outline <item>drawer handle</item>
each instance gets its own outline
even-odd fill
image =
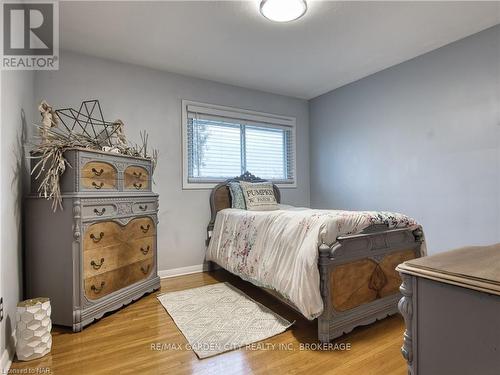
[[[93,183],[92,181],[92,186],[96,189],[101,189],[104,185],[103,181],[102,183],[101,181],[98,185],[95,181]]]
[[[92,239],[94,243],[97,243],[101,241],[104,236],[104,232],[100,232],[99,237],[98,239],[93,233],[90,234],[90,238]]]
[[[138,190],[142,188],[142,183],[134,183],[133,186]]]
[[[142,255],[146,255],[150,250],[150,247],[149,244],[146,248],[145,250],[142,246],[140,249],[140,251],[144,254]]]
[[[94,260],[90,261],[92,262],[90,263],[94,270],[99,270],[102,266],[104,262],[104,258],[102,258],[101,257],[100,262],[98,265]]]
[[[93,285],[91,287],[92,292],[95,292],[93,293],[98,294],[104,289],[105,283],[106,282],[102,281],[100,287],[95,287],[97,286]]]
[[[96,175],[94,176],[101,176],[103,174],[104,170],[104,169],[101,168],[99,171],[94,168],[92,168],[92,172]]]
[[[143,266],[141,266],[141,271],[144,273],[142,274],[146,274],[149,273],[151,266],[149,263],[146,268]]]
[[[105,213],[106,209],[104,208],[100,209],[102,210],[100,211],[96,208],[95,207],[94,212],[97,216],[101,216]]]
[[[147,225],[145,228],[142,224],[140,227],[143,233],[147,233],[148,232],[150,228],[150,224],[147,224]]]
[[[143,211],[146,211],[148,207],[147,203],[146,205],[142,206],[143,205],[139,205],[139,209]]]
[[[140,173],[134,171],[133,174],[133,176],[137,178],[141,178],[142,176],[142,172],[138,172]]]

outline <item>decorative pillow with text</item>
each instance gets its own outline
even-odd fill
[[[233,181],[228,183],[228,185],[230,192],[231,198],[232,208],[242,209],[244,210],[246,209],[245,200],[244,198],[242,189],[239,183],[240,182]]]
[[[268,182],[256,183],[252,183],[241,181],[240,185],[242,189],[246,204],[247,210],[258,211],[262,211],[275,210],[279,209],[278,204],[275,197],[272,183]]]

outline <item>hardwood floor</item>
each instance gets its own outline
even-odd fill
[[[334,351],[300,350],[300,345],[316,343],[316,322],[310,322],[259,289],[220,269],[216,272],[195,274],[162,280],[161,291],[151,294],[89,326],[79,333],[72,333],[67,329],[54,327],[52,352],[44,358],[28,362],[13,362],[10,373],[57,374],[142,374],[262,374],[275,373],[279,374],[392,375],[407,375],[406,365],[399,351],[402,342],[403,322],[400,316],[393,316],[366,327],[361,327],[335,341],[352,345],[350,350]],[[297,321],[292,328],[285,332],[262,342],[261,347],[281,346],[292,350],[254,350],[242,349],[229,352],[200,361],[193,352],[184,348],[180,350],[152,350],[152,344],[177,344],[182,347],[187,343],[167,313],[155,297],[157,293],[186,289],[223,281],[227,281],[244,291],[251,297],[264,304],[287,319]]]

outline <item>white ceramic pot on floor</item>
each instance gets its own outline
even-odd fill
[[[42,357],[50,352],[52,344],[51,330],[52,326],[50,315],[51,315],[51,307],[49,298],[37,298],[20,302],[17,306],[16,323],[16,350],[17,358],[22,361],[27,361]]]

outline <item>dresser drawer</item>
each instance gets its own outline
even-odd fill
[[[85,278],[84,283],[85,296],[90,300],[95,300],[103,297],[111,293],[140,281],[145,279],[153,272],[154,266],[154,258],[151,258],[138,262],[107,272],[89,278]]]
[[[123,241],[123,230],[121,225],[115,222],[111,221],[105,221],[90,225],[85,232],[83,240],[84,250],[85,251],[96,248],[106,247],[112,245],[116,244],[120,245]]]
[[[84,252],[94,249],[104,248],[113,245],[119,245],[126,244],[132,241],[147,237],[155,236],[156,232],[156,228],[153,220],[148,217],[133,218],[126,226],[113,221],[105,221],[92,224],[87,228],[84,235],[83,244]]]
[[[117,207],[113,204],[109,203],[97,204],[87,204],[84,202],[82,206],[82,216],[87,219],[90,218],[102,218],[116,216],[117,214]]]
[[[150,186],[150,177],[149,173],[147,169],[139,166],[128,166],[124,171],[124,190],[139,190],[137,191],[145,190],[149,190]]]
[[[147,259],[152,258],[155,252],[155,237],[145,237],[126,242],[105,247],[92,249],[84,252],[83,259],[84,278],[90,277],[111,271],[133,263]]]
[[[153,200],[133,203],[132,207],[132,211],[134,214],[155,213],[157,209],[157,200],[155,199]]]
[[[99,191],[100,190],[118,190],[118,174],[116,169],[109,163],[97,161],[92,161],[85,164],[80,171],[80,180],[82,189],[87,190]]]
[[[147,217],[140,218],[134,219],[128,223],[127,228],[127,234],[128,238],[135,238],[152,236],[156,235],[156,228],[155,224],[151,218]]]

